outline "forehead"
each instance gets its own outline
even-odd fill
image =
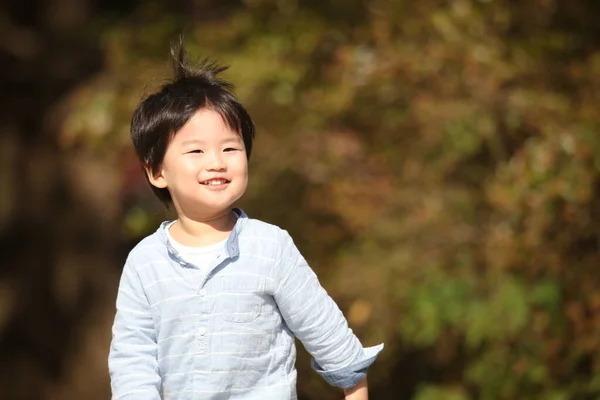
[[[227,125],[223,117],[216,111],[209,109],[202,109],[197,111],[183,127],[174,134],[173,143],[177,142],[181,143],[185,141],[194,140],[204,141],[241,140],[240,134]]]

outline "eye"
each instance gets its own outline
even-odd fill
[[[188,154],[198,154],[203,153],[203,151],[199,149],[197,149],[195,150],[189,151]]]
[[[225,152],[238,151],[238,149],[232,148],[227,148],[223,150]]]

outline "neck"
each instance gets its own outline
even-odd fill
[[[180,212],[176,222],[170,227],[169,231],[172,237],[178,242],[186,246],[191,246],[198,247],[211,245],[223,240],[227,239],[233,228],[237,219],[232,210],[228,209],[221,213],[208,217],[199,218],[187,216]]]

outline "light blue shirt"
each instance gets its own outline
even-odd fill
[[[313,358],[312,367],[330,384],[343,388],[353,387],[361,381],[384,345],[364,348],[349,327],[342,313],[320,284],[315,274],[301,255],[287,232],[273,225],[249,218],[242,210],[234,209],[238,219],[223,248],[217,252],[205,273],[182,258],[167,239],[166,230],[169,222],[164,222],[157,231],[140,242],[129,254],[120,281],[109,361],[113,399],[126,399],[279,400],[297,399],[294,336],[298,337]]]

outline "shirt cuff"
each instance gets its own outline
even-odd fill
[[[363,350],[363,356],[351,365],[332,371],[326,371],[321,368],[313,358],[311,361],[311,367],[325,379],[331,385],[344,389],[348,389],[354,387],[366,377],[368,368],[375,360],[384,347],[384,343],[376,346],[365,348]]]

